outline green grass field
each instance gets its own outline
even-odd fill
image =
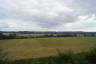
[[[53,38],[54,37],[50,38],[40,38],[24,39],[14,39],[4,40],[0,40],[0,49],[2,49],[4,53],[7,53],[6,57],[10,60],[21,59],[36,58],[42,57],[53,56],[57,55],[57,49],[58,49],[62,52],[67,51],[65,50],[70,50],[70,49],[76,52],[80,52],[89,50],[89,48],[96,48],[96,37],[67,37],[63,38],[65,37]]]

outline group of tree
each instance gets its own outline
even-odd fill
[[[43,35],[40,35],[40,36],[33,36],[31,34],[34,34],[34,33],[27,33],[32,36],[17,36],[18,33],[10,33],[8,35],[4,35],[3,33],[0,33],[0,39],[46,38],[46,37],[95,37],[96,36],[96,33],[58,33],[56,34],[56,33],[44,33]],[[22,33],[21,33],[22,34]],[[35,34],[36,35],[36,34]]]

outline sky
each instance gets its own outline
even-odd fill
[[[88,31],[88,32],[90,31],[95,32],[96,30],[96,0],[0,0],[0,31]]]

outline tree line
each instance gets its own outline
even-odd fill
[[[96,33],[45,33],[42,35],[37,36],[36,33],[35,36],[34,36],[30,35],[33,34],[34,35],[34,33],[27,33],[31,36],[18,36],[18,33],[10,33],[7,35],[6,35],[2,33],[0,33],[0,39],[16,39],[17,37],[17,39],[30,38],[40,38],[53,37],[95,37],[96,35]],[[22,34],[22,33],[21,32],[21,34]],[[41,34],[41,33],[40,32],[40,34]]]

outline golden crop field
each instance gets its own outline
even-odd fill
[[[72,50],[76,52],[76,53],[79,52],[86,51],[90,49],[91,48],[95,48],[96,46],[96,37],[52,37],[48,38],[37,38],[21,39],[14,39],[4,40],[0,40],[0,49],[2,49],[4,53],[8,53],[6,54],[6,58],[11,59],[9,60],[22,59],[35,58],[44,57],[53,56],[57,55],[57,49],[58,49],[62,52],[66,51],[67,50]]]

